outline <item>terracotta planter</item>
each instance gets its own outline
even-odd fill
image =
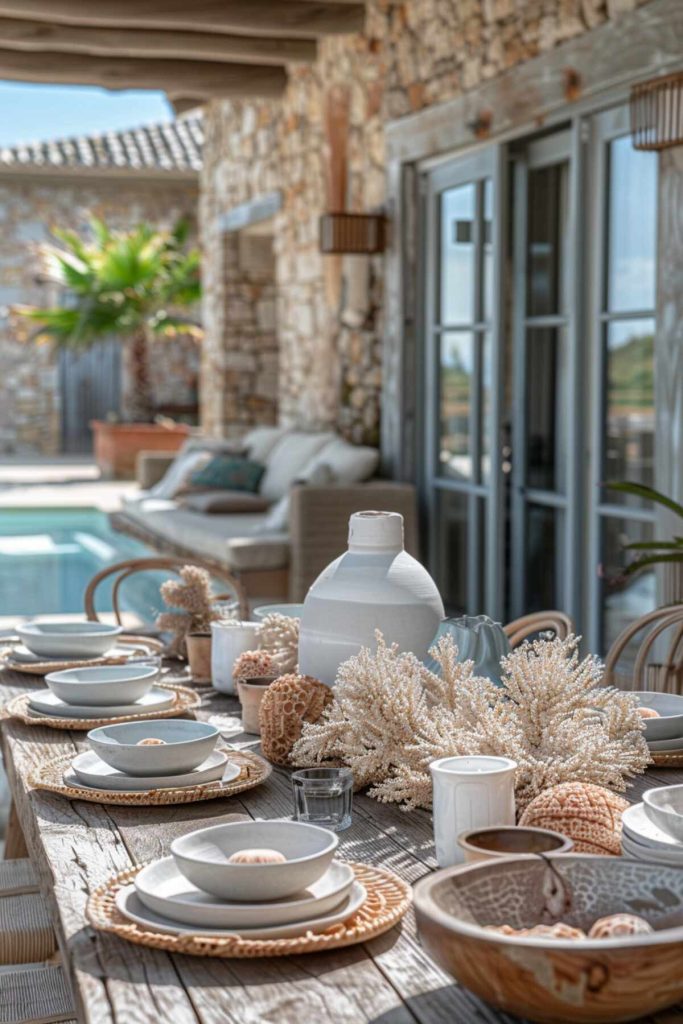
[[[212,639],[210,633],[189,633],[186,638],[186,642],[188,661],[193,682],[198,683],[211,683],[211,643]]]
[[[177,424],[171,427],[155,424],[133,423],[112,423],[105,421],[92,421],[90,425],[93,431],[95,459],[104,479],[131,479],[135,477],[137,454],[142,451],[176,452],[187,438],[190,428],[184,424]]]
[[[242,706],[242,723],[244,731],[260,736],[259,712],[262,699],[268,687],[278,677],[257,677],[237,682],[237,689],[240,702]]]

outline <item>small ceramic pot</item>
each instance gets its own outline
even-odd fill
[[[436,855],[440,867],[446,867],[464,861],[464,854],[457,841],[462,831],[496,825],[507,826],[515,824],[514,776],[518,764],[509,758],[476,755],[445,757],[432,762],[429,766],[433,784],[433,814]]]
[[[574,847],[573,839],[548,829],[516,826],[494,826],[487,828],[470,830],[460,834],[457,841],[464,853],[465,863],[471,863],[513,855],[548,853],[559,854],[570,853]]]
[[[278,676],[269,676],[267,677],[255,677],[237,682],[237,690],[239,699],[242,706],[242,723],[244,731],[260,736],[259,712],[262,699],[267,689]]]
[[[210,633],[189,633],[186,638],[186,645],[189,665],[193,683],[211,683],[211,660],[212,638]]]

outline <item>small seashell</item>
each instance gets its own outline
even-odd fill
[[[643,719],[648,719],[659,718],[660,714],[653,708],[648,707],[644,706],[641,706],[636,709],[636,713]]]
[[[564,922],[558,922],[551,925],[537,925],[523,932],[527,936],[534,936],[563,939],[580,940],[586,938],[586,933],[581,929],[571,926]]]
[[[166,745],[164,740],[159,738],[144,738],[135,745],[143,746],[162,745]]]
[[[280,852],[274,849],[262,848],[252,848],[234,852],[228,859],[228,863],[235,864],[267,864],[282,863],[286,862],[286,857]]]
[[[619,913],[606,916],[595,921],[588,934],[588,938],[602,939],[652,933],[654,929],[643,917],[626,913]]]

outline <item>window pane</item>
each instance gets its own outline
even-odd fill
[[[657,154],[633,150],[629,135],[613,141],[609,147],[609,192],[608,271],[608,310],[615,311],[652,309],[655,303],[656,242],[656,200]]]
[[[602,524],[602,559],[600,570],[602,597],[602,649],[600,653],[604,655],[617,637],[627,625],[656,607],[655,572],[653,568],[633,576],[624,576],[623,569],[633,559],[633,555],[624,550],[625,545],[636,542],[653,540],[653,524],[605,517]],[[637,637],[635,647],[639,643],[642,637]]]
[[[441,324],[458,324],[471,323],[474,318],[475,277],[476,273],[475,238],[476,184],[470,183],[444,192],[441,197],[441,231],[440,312]]]
[[[493,187],[490,179],[486,179],[483,184],[483,210],[482,243],[483,307],[483,321],[490,322],[492,318],[494,301],[493,296]]]
[[[566,390],[568,377],[565,330],[535,328],[527,331],[526,404],[527,457],[527,485],[531,488],[563,492],[566,484],[566,458],[568,413]]]
[[[439,436],[438,469],[439,475],[459,479],[472,479],[472,463],[470,429],[470,408],[472,392],[473,356],[473,336],[471,332],[448,332],[440,337]]]
[[[561,556],[565,548],[563,535],[564,525],[564,512],[560,509],[530,504],[527,508],[526,525],[525,603],[524,608],[525,613],[554,608],[563,608],[564,570]]]
[[[478,336],[478,343],[481,347],[481,362],[482,366],[481,385],[481,446],[480,481],[487,484],[490,479],[492,454],[492,439],[491,424],[493,379],[492,358],[492,338],[490,333]]]
[[[565,247],[568,239],[567,225],[568,207],[568,163],[558,164],[529,171],[528,216],[527,295],[527,316],[550,315],[563,312],[565,307],[563,282],[566,263]]]
[[[467,610],[467,577],[468,555],[468,495],[439,490],[437,498],[437,514],[436,527],[438,531],[437,550],[437,582],[448,613],[464,612]]]
[[[605,417],[605,452],[603,476],[604,481],[630,480],[654,486],[654,443],[655,421],[654,398],[654,320],[644,320],[618,321],[609,324],[607,330]],[[606,497],[609,502],[648,508],[648,502],[609,490]]]

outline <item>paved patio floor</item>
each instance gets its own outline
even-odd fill
[[[0,460],[0,507],[87,507],[110,511],[119,507],[122,496],[133,493],[137,488],[135,481],[104,481],[99,478],[99,470],[91,459],[66,458],[46,460],[17,458]]]

